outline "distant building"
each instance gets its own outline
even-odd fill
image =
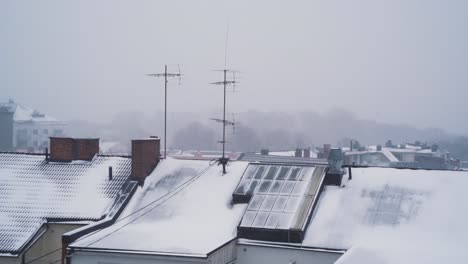
[[[402,145],[398,146],[387,147],[377,146],[373,146],[363,147],[359,150],[352,150],[347,149],[345,153],[345,164],[350,165],[357,165],[372,166],[387,167],[408,168],[437,169],[460,169],[461,164],[458,160],[451,158],[449,153],[446,151],[442,151],[435,147],[429,148],[423,148],[418,146],[408,145]]]
[[[45,148],[49,146],[49,137],[65,136],[66,123],[15,102],[11,100],[6,103],[0,103],[0,151],[35,152],[43,152]]]

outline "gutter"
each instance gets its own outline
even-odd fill
[[[256,246],[265,247],[276,248],[291,249],[309,251],[322,252],[327,253],[344,254],[347,250],[345,249],[335,249],[329,248],[313,247],[303,246],[302,244],[282,243],[268,242],[258,241],[254,241],[242,239],[241,239],[236,243],[239,245]]]

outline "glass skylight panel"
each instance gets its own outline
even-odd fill
[[[269,191],[270,194],[274,194],[278,193],[281,189],[282,185],[283,185],[284,181],[273,181],[273,183],[271,189]]]
[[[284,211],[288,213],[293,213],[297,211],[298,204],[299,204],[300,199],[301,198],[292,196],[290,197],[289,197],[285,207]]]
[[[253,194],[259,182],[258,180],[252,180],[248,189],[246,193],[249,194]]]
[[[299,181],[310,181],[310,180],[312,177],[313,172],[315,168],[311,167],[307,167],[303,168],[299,176]]]
[[[263,174],[265,171],[265,166],[260,166],[255,173],[254,178],[255,179],[262,179],[263,175]]]
[[[306,186],[307,185],[303,184],[296,183],[296,184],[291,194],[294,195],[302,195],[304,192],[304,190]]]
[[[296,167],[292,169],[290,174],[289,175],[287,180],[294,181],[296,181],[298,178],[299,173],[301,170],[301,168],[298,168]]]
[[[286,177],[288,173],[290,168],[288,167],[281,167],[281,168],[278,174],[276,179],[278,180],[282,180],[286,179]]]
[[[270,166],[268,171],[264,178],[265,179],[269,180],[273,180],[277,172],[278,168],[277,166]]]
[[[248,208],[248,210],[258,210],[260,207],[265,197],[264,195],[255,195],[250,202]]]
[[[288,229],[290,228],[290,224],[292,221],[292,217],[293,219],[294,214],[290,213],[283,213],[285,214],[281,214],[281,216],[279,218],[278,224],[276,228],[279,229]]]
[[[265,225],[266,228],[275,229],[277,226],[279,222],[280,218],[284,217],[282,213],[273,212],[271,213],[270,213],[266,222]]]
[[[280,194],[289,195],[292,191],[295,185],[295,182],[290,181],[286,181],[283,186],[280,192]]]
[[[272,184],[272,181],[270,180],[263,180],[260,185],[258,191],[258,193],[267,193],[269,190]]]
[[[277,198],[278,197],[274,196],[268,195],[264,200],[260,208],[260,211],[271,211],[274,204]]]
[[[250,227],[252,224],[256,216],[257,212],[258,211],[246,211],[244,215],[241,224],[241,226],[248,227]]]
[[[252,222],[252,227],[263,228],[265,224],[269,214],[268,212],[258,212],[253,223]]]
[[[284,209],[288,200],[288,197],[286,196],[279,196],[276,201],[272,209],[273,211],[282,212]]]
[[[243,176],[243,179],[251,179],[256,171],[257,170],[257,166],[248,166],[248,167],[245,172]]]

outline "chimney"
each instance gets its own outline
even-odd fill
[[[50,160],[53,161],[57,161],[70,162],[74,159],[73,148],[74,142],[73,138],[50,137]]]
[[[158,163],[160,158],[160,139],[156,137],[152,137],[147,139],[140,139],[132,140],[132,158],[131,179],[136,180],[143,184],[146,177],[151,174],[151,173]]]
[[[50,160],[53,161],[70,162],[74,160],[92,160],[95,155],[99,153],[99,138],[79,139],[63,137],[50,137]]]
[[[298,148],[295,150],[295,157],[302,157],[302,149]]]
[[[323,147],[323,153],[324,157],[322,158],[327,159],[328,159],[330,152],[331,148],[331,144],[324,144]]]
[[[304,158],[310,158],[311,156],[311,152],[310,148],[305,149],[303,150],[304,156]]]
[[[261,149],[261,155],[269,155],[269,150],[267,149]]]
[[[342,180],[344,172],[343,172],[342,168],[344,159],[344,155],[341,149],[331,149],[330,151],[329,149],[329,154],[328,158],[329,168],[324,180],[324,185],[332,185],[341,186],[342,184]]]
[[[99,153],[99,139],[97,138],[91,138],[89,139],[74,139],[75,149],[75,160],[92,160],[95,155]]]
[[[381,145],[377,145],[377,151],[382,151],[382,146]]]

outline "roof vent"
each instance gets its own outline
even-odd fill
[[[342,169],[343,164],[344,160],[344,155],[341,149],[331,149],[328,157],[329,169],[326,175],[324,182],[324,184],[328,185],[332,185],[341,186],[342,184],[342,180],[344,172]]]
[[[39,118],[45,117],[45,114],[41,114],[39,111],[35,110],[34,110],[32,114],[32,117]]]

